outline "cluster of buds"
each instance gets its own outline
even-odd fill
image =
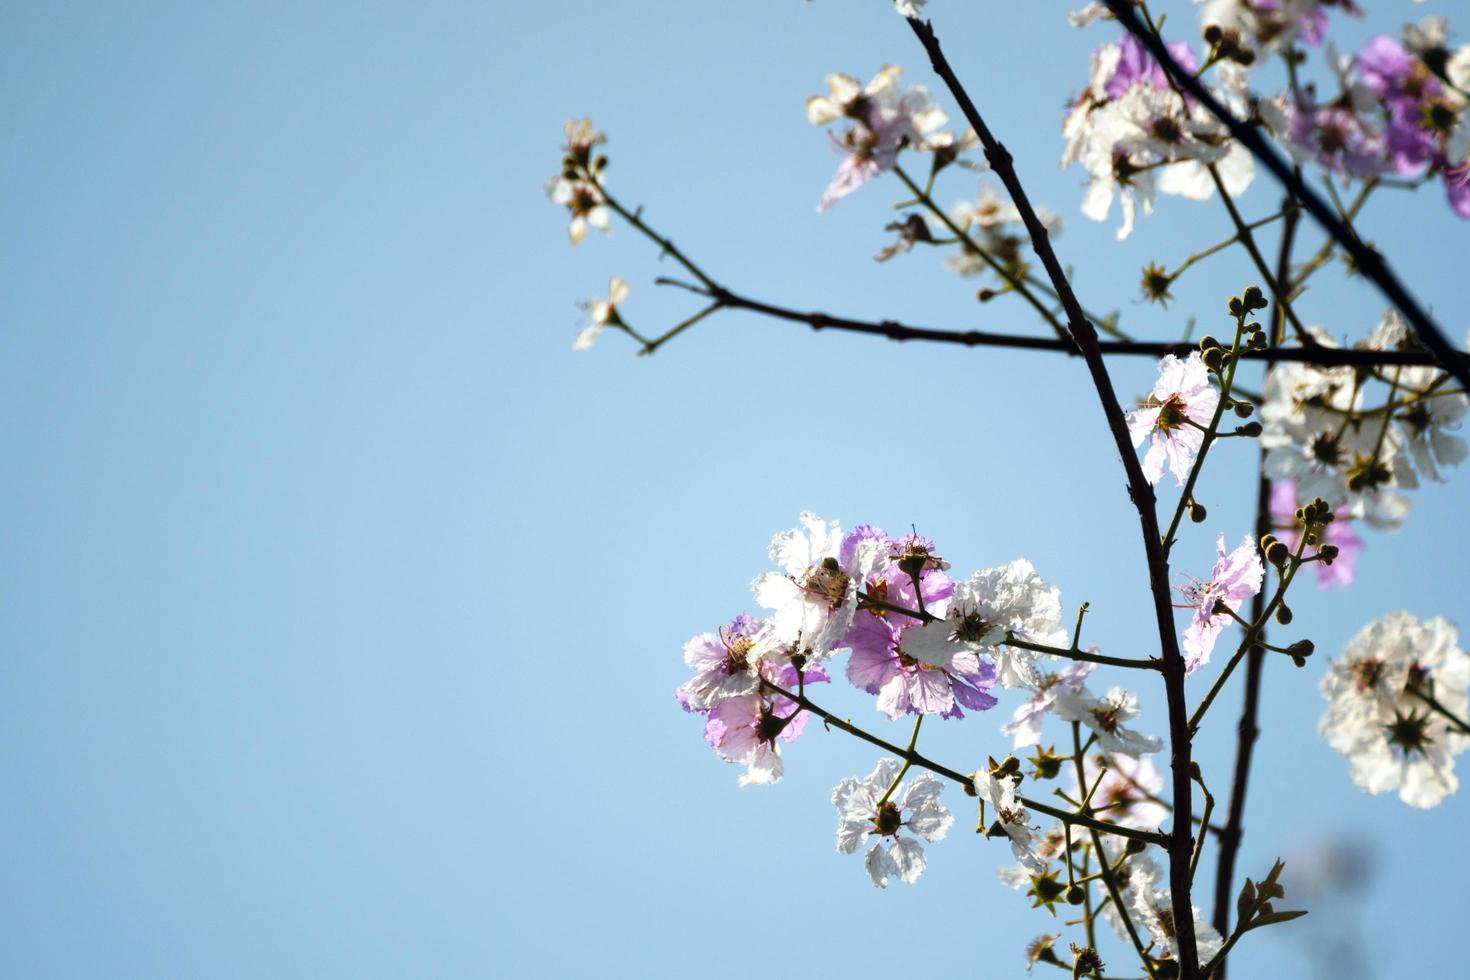
[[[1209,62],[1231,61],[1243,66],[1250,66],[1256,61],[1256,53],[1243,42],[1239,31],[1212,23],[1205,26],[1202,33],[1203,39],[1209,49]]]

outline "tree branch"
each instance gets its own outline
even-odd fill
[[[819,331],[828,329],[883,337],[896,341],[928,341],[971,347],[981,346],[1054,352],[1080,356],[1074,343],[1050,337],[973,330],[961,331],[911,325],[890,319],[866,320],[812,311],[799,310],[757,300],[721,286],[708,288],[661,276],[655,283],[676,286],[721,303],[725,308],[745,310],[780,320],[801,323]],[[1439,363],[1433,354],[1421,351],[1375,350],[1349,348],[1327,348],[1282,347],[1240,352],[1241,360],[1265,363],[1302,362],[1326,366],[1432,366]],[[1196,349],[1191,343],[1127,340],[1100,340],[1097,347],[1106,356],[1146,356],[1160,358],[1170,353],[1181,357]]]
[[[980,139],[990,165],[1005,186],[1028,231],[1035,252],[1051,280],[1067,317],[1068,327],[1086,361],[1128,478],[1129,492],[1139,516],[1161,648],[1169,718],[1174,814],[1168,847],[1171,896],[1182,980],[1198,980],[1200,967],[1192,916],[1190,863],[1193,848],[1190,737],[1184,700],[1184,661],[1180,653],[1169,594],[1167,559],[1162,549],[1152,488],[1144,477],[1100,349],[1096,331],[1083,312],[1049,242],[1049,238],[1017,176],[1009,153],[993,136],[943,54],[930,22],[905,18],[928,54],[933,68],[947,86]]]

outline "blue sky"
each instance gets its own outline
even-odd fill
[[[629,320],[652,329],[692,313],[689,298],[651,282],[672,268],[624,226],[573,249],[541,185],[556,171],[562,121],[587,114],[610,135],[611,186],[727,285],[775,303],[942,326],[1041,331],[1017,302],[982,305],[929,254],[873,265],[900,189],[884,181],[819,216],[813,208],[837,160],[801,111],[830,70],[867,76],[889,62],[932,84],[916,43],[885,2],[766,0],[746,4],[28,5],[0,12],[4,262],[0,264],[0,394],[6,419],[0,528],[0,766],[7,883],[0,896],[0,973],[30,977],[722,976],[907,970],[918,949],[979,976],[1019,976],[1022,944],[1054,924],[993,881],[1005,850],[964,833],[967,807],[917,887],[873,890],[856,859],[834,854],[830,786],[873,767],[869,749],[816,726],[793,748],[780,786],[740,789],[673,702],[683,640],[744,610],[769,537],[807,508],[849,524],[917,525],[962,572],[1027,556],[1073,606],[1089,600],[1088,636],[1108,653],[1150,653],[1144,568],[1120,470],[1082,365],[1048,355],[893,344],[723,313],[648,359],[608,336],[586,355],[569,350],[586,299],[616,273],[630,280]],[[1452,975],[1464,850],[1462,798],[1427,814],[1359,793],[1315,731],[1323,663],[1366,621],[1397,607],[1464,620],[1463,475],[1419,491],[1403,533],[1373,536],[1351,592],[1298,594],[1294,629],[1325,654],[1301,671],[1270,663],[1241,873],[1255,875],[1335,838],[1376,863],[1374,886],[1336,918],[1242,943],[1239,975],[1312,976],[1300,950],[1345,921],[1362,922],[1369,976]],[[933,2],[939,34],[989,122],[1015,154],[1032,197],[1065,215],[1057,247],[1090,307],[1118,308],[1139,337],[1223,329],[1223,299],[1255,279],[1244,255],[1231,251],[1198,267],[1167,312],[1135,302],[1138,272],[1228,236],[1219,205],[1166,200],[1125,244],[1079,215],[1080,174],[1057,170],[1060,110],[1110,29],[1069,30],[1062,6]],[[1465,230],[1433,189],[1372,204],[1361,223],[1458,342],[1470,317],[1462,288]],[[1200,489],[1211,518],[1176,547],[1178,572],[1207,573],[1217,531],[1235,540],[1250,527],[1252,452],[1228,445]],[[1302,298],[1303,317],[1349,337],[1371,328],[1384,306],[1371,289],[1333,273]],[[1005,748],[994,716],[925,728],[925,750],[964,770]],[[1200,759],[1218,792],[1227,779],[1239,689],[1231,688],[1201,734]],[[827,700],[892,735],[868,699],[838,683]],[[1115,364],[1120,392],[1147,388],[1147,360]],[[958,173],[937,192],[945,202],[974,194],[974,177]],[[1260,180],[1242,205],[1262,216],[1279,198]],[[1389,31],[1423,8],[1402,2],[1380,16]],[[1145,691],[1149,728],[1162,730],[1159,691]]]

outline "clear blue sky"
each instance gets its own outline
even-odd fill
[[[931,82],[915,42],[886,2],[766,0],[742,4],[11,4],[1,13],[0,408],[6,421],[0,464],[0,837],[0,975],[20,977],[405,977],[894,974],[924,950],[959,975],[1017,977],[1023,943],[1053,924],[993,881],[1007,850],[969,835],[967,805],[918,886],[873,890],[856,858],[835,855],[830,786],[872,768],[872,752],[816,725],[790,753],[781,785],[741,790],[673,701],[683,640],[744,610],[769,537],[802,511],[929,533],[962,571],[1028,556],[1071,605],[1090,600],[1089,637],[1116,655],[1151,652],[1143,565],[1118,466],[1082,366],[1046,355],[899,345],[724,314],[644,360],[614,336],[575,356],[576,300],[600,294],[610,273],[632,281],[628,317],[653,328],[691,312],[686,298],[651,284],[669,266],[625,228],[570,249],[561,212],[544,199],[566,117],[589,115],[611,135],[612,185],[731,287],[797,306],[950,326],[1039,331],[1018,303],[982,306],[928,254],[874,266],[897,188],[879,183],[820,216],[813,208],[836,160],[801,110],[829,70],[868,76],[890,61]],[[1238,976],[1311,976],[1299,951],[1322,930],[1362,923],[1373,977],[1455,976],[1466,851],[1464,793],[1430,814],[1360,794],[1315,732],[1324,655],[1302,672],[1271,663],[1241,872],[1255,875],[1335,834],[1374,841],[1377,883],[1345,913],[1244,942]],[[1169,200],[1123,245],[1078,215],[1080,173],[1057,171],[1061,107],[1110,29],[1070,30],[1063,5],[933,2],[930,7],[958,70],[1020,163],[1032,195],[1067,218],[1057,246],[1090,306],[1119,307],[1137,335],[1171,338],[1254,278],[1243,254],[1216,257],[1183,283],[1169,311],[1134,303],[1138,270],[1227,236],[1219,206]],[[1464,480],[1419,491],[1405,532],[1371,537],[1354,590],[1297,597],[1295,630],[1331,655],[1366,621],[1396,607],[1465,620]],[[1371,206],[1362,224],[1459,340],[1470,317],[1463,281],[1466,232],[1434,191]],[[1201,491],[1211,519],[1177,548],[1179,570],[1207,573],[1216,531],[1236,539],[1250,527],[1250,450],[1229,445]],[[1307,320],[1357,336],[1382,312],[1376,294],[1332,276],[1303,298]],[[997,715],[925,729],[932,754],[965,769],[1004,748]],[[1232,688],[1201,737],[1204,771],[1224,793],[1239,694]],[[884,730],[868,698],[835,684],[834,705]],[[1152,366],[1118,363],[1120,390],[1142,392]],[[1251,215],[1272,211],[1278,196],[1261,182],[1244,197]],[[1388,30],[1425,8],[1402,2],[1383,15]],[[941,198],[973,194],[973,178],[956,173]],[[922,411],[891,411],[898,392],[916,392]],[[832,424],[814,421],[815,400],[836,400]]]

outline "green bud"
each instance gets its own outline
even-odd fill
[[[1202,360],[1207,369],[1214,372],[1218,372],[1223,366],[1225,361],[1224,352],[1221,348],[1213,347],[1202,351]]]
[[[1273,540],[1269,547],[1264,548],[1265,557],[1268,561],[1279,568],[1284,566],[1291,556],[1290,548],[1284,543],[1278,540]]]
[[[1254,410],[1254,406],[1251,403],[1243,401],[1236,401],[1233,406],[1233,410],[1236,416],[1243,419],[1251,416]]]
[[[1127,854],[1136,855],[1141,853],[1148,847],[1147,842],[1136,838],[1129,838],[1125,846],[1125,850]]]
[[[1338,555],[1339,549],[1336,545],[1324,544],[1319,550],[1319,558],[1326,564],[1330,565]]]
[[[1242,304],[1247,310],[1256,310],[1265,309],[1268,304],[1259,286],[1251,285],[1246,288],[1241,296]]]
[[[1065,895],[1065,899],[1069,905],[1081,905],[1086,895],[1084,890],[1081,886],[1073,884],[1067,889]]]
[[[1207,517],[1207,512],[1205,507],[1197,502],[1191,500],[1188,505],[1188,511],[1190,520],[1194,523],[1201,523],[1205,521]]]
[[[1279,606],[1275,617],[1277,622],[1282,625],[1287,625],[1292,622],[1293,616],[1291,609],[1283,603]]]
[[[1263,430],[1261,423],[1257,421],[1250,421],[1244,425],[1237,427],[1235,431],[1237,435],[1253,438],[1260,436]]]
[[[1200,339],[1198,346],[1202,353],[1212,348],[1221,348],[1222,346],[1217,339],[1210,335],[1206,335]]]

